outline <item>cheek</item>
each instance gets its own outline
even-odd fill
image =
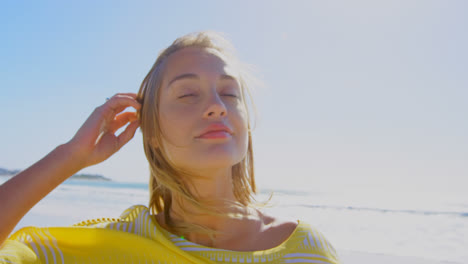
[[[235,110],[237,110],[235,112],[231,112],[231,113],[235,113],[235,119],[234,117],[236,129],[238,132],[238,140],[241,145],[247,145],[248,143],[248,116],[247,112],[244,107],[243,108],[240,104]]]
[[[236,116],[236,120],[238,120],[240,124],[243,128],[247,129],[248,123],[248,117],[247,112],[243,104],[237,104],[231,112],[232,114],[233,112]]]
[[[168,145],[168,149],[171,149],[173,151],[181,151],[182,148],[185,149],[193,143],[197,127],[199,127],[201,118],[199,113],[192,108],[194,107],[167,107],[162,111],[160,112],[161,128]]]
[[[180,134],[188,131],[188,127],[189,123],[187,114],[184,113],[177,109],[170,109],[166,108],[166,109],[160,111],[160,121],[161,129],[166,137],[170,139],[176,139],[181,136]]]

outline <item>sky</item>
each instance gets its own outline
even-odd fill
[[[74,2],[52,1],[13,1],[0,3],[0,77],[2,124],[0,131],[0,167],[8,169],[24,169],[40,159],[57,146],[70,140],[95,107],[104,103],[106,98],[118,92],[136,92],[160,51],[178,37],[193,31],[212,30],[223,32],[237,49],[239,58],[255,68],[254,75],[264,83],[253,94],[258,113],[253,139],[256,176],[260,187],[298,189],[343,187],[347,188],[420,189],[429,190],[462,191],[468,184],[468,33],[467,1],[446,1],[84,1]],[[134,139],[108,160],[100,164],[83,169],[83,173],[98,173],[117,181],[130,182],[147,182],[149,173],[142,146],[141,132],[137,132]]]

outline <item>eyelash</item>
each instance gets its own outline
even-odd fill
[[[178,97],[180,99],[186,97],[196,95],[194,94],[188,94],[186,95],[185,95]],[[237,96],[232,94],[224,94],[224,95],[237,98]]]

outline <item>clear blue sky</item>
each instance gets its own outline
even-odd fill
[[[254,146],[257,176],[262,186],[280,186],[284,188],[307,188],[318,185],[329,186],[336,184],[356,187],[375,186],[383,188],[429,188],[460,189],[468,184],[468,52],[467,15],[468,5],[465,1],[160,1],[12,1],[0,4],[0,74],[2,125],[0,131],[0,166],[9,169],[23,169],[44,156],[56,146],[69,140],[95,107],[117,92],[136,92],[142,80],[154,62],[159,51],[179,36],[194,31],[207,29],[225,32],[236,47],[242,60],[256,66],[258,76],[266,86],[258,90],[254,99],[260,114],[254,134]],[[148,171],[142,148],[141,135],[138,131],[134,140],[106,162],[83,170],[90,173],[99,173],[119,181],[147,181]]]

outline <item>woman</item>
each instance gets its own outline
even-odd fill
[[[201,32],[181,37],[161,53],[140,87],[138,94],[124,93],[115,95],[94,111],[70,141],[58,147],[41,160],[0,186],[1,218],[0,241],[4,242],[0,255],[0,262],[17,261],[36,263],[68,261],[113,262],[160,261],[186,263],[208,263],[212,261],[226,263],[251,262],[286,263],[338,263],[336,252],[324,236],[304,222],[284,220],[263,213],[256,207],[253,199],[256,189],[254,177],[252,143],[247,101],[248,87],[247,75],[242,66],[234,57],[228,42],[219,35],[211,32]],[[25,228],[6,238],[17,223],[36,203],[66,179],[83,168],[104,161],[129,141],[139,126],[141,127],[145,153],[150,165],[150,208],[138,204],[128,209],[117,219],[98,219],[82,222],[68,228]],[[128,123],[126,129],[118,136],[113,134]],[[128,107],[133,107],[137,112],[121,112]]]

